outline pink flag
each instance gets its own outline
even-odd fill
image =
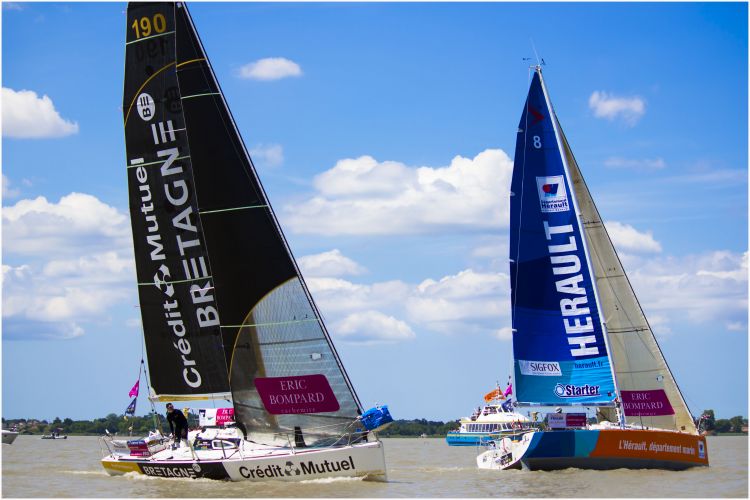
[[[504,397],[505,395],[506,397],[512,394],[512,383],[509,383],[504,393]]]
[[[139,384],[140,380],[138,380],[132,388],[129,393],[129,397],[137,397],[139,392]]]

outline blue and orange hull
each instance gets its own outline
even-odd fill
[[[697,466],[708,466],[708,452],[704,436],[657,430],[606,429],[608,430],[569,430],[534,432],[531,436],[528,445],[520,458],[520,467],[531,470],[557,470],[571,467],[585,469],[647,468],[654,469],[681,470]]]

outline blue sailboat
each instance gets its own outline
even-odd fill
[[[606,469],[623,467],[677,469],[709,464],[706,443],[698,431],[626,275],[552,107],[540,65],[535,68],[518,129],[510,203],[510,263],[515,391],[520,406],[557,406],[557,412],[547,415],[548,430],[527,432],[519,439],[495,439],[491,448],[477,457],[478,467],[492,469],[518,468],[549,470],[570,467]],[[596,408],[596,423],[589,423],[586,408]]]

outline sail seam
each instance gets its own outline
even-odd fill
[[[242,328],[249,327],[272,326],[277,326],[282,325],[295,324],[307,322],[317,322],[320,320],[317,318],[309,318],[311,319],[297,320],[277,322],[260,323],[254,324],[232,325],[220,325],[220,328]]]
[[[165,160],[161,160],[160,161],[150,162],[148,163],[144,163],[129,165],[126,166],[126,169],[148,166],[159,165],[163,165]],[[176,160],[190,159],[190,155],[186,155],[184,156],[180,156],[176,158],[174,159]],[[180,130],[184,130],[186,129],[182,129]]]
[[[182,96],[181,98],[182,100],[199,97],[206,96],[220,95],[221,94],[214,92],[210,92],[212,93],[205,93],[197,94],[186,96]]]
[[[620,333],[634,331],[644,331],[649,329],[647,325],[641,326],[636,326],[634,325],[630,328],[613,328],[607,331],[610,331],[614,333]]]
[[[260,346],[283,345],[288,344],[303,343],[312,342],[316,342],[325,341],[324,337],[317,337],[319,338],[302,339],[291,341],[266,342],[257,344]]]
[[[223,212],[240,210],[258,208],[268,208],[267,203],[262,205],[255,205],[239,207],[212,210],[202,211],[199,212],[200,215],[210,214]]]
[[[143,41],[175,33],[175,30],[163,33],[142,38],[137,39],[130,42],[126,42],[126,46],[132,44]]]
[[[210,274],[209,276],[202,276],[198,278],[188,279],[183,280],[159,281],[158,283],[159,285],[164,284],[168,285],[169,284],[177,284],[193,282],[210,280],[213,278]],[[157,283],[151,282],[145,283],[138,283],[138,286],[153,286]],[[213,288],[212,286],[208,288]]]

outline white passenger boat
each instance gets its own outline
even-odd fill
[[[516,435],[522,432],[535,429],[536,424],[530,418],[512,409],[511,405],[505,405],[498,403],[494,403],[478,407],[471,416],[461,418],[459,422],[460,426],[458,430],[447,433],[446,440],[450,446],[475,446],[492,439],[499,439],[505,436]]]

